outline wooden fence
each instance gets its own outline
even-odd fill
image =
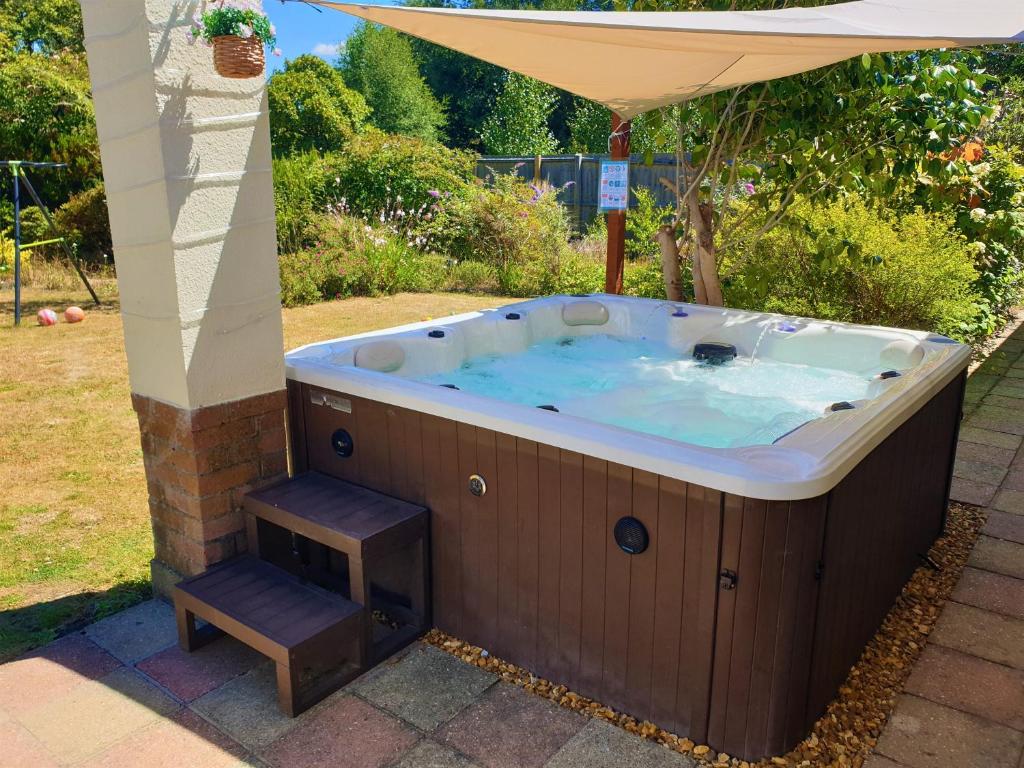
[[[483,180],[498,174],[514,173],[525,180],[540,179],[559,189],[558,197],[569,211],[574,229],[583,231],[598,214],[598,189],[601,159],[607,159],[608,155],[586,155],[576,154],[532,157],[481,156],[477,162],[476,175]],[[651,163],[646,163],[643,155],[633,155],[630,159],[630,208],[637,203],[633,191],[638,187],[648,189],[653,192],[658,205],[675,205],[674,195],[658,181],[664,177],[674,184],[676,176],[676,160],[673,154],[655,154]]]

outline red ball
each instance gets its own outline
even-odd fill
[[[85,319],[85,312],[78,306],[70,306],[65,310],[64,315],[66,322],[71,323],[78,323]]]
[[[59,321],[56,313],[54,310],[46,308],[47,309],[42,309],[37,312],[37,321],[40,326],[53,326]]]

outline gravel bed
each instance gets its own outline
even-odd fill
[[[493,672],[504,680],[582,714],[601,719],[681,753],[688,754],[709,766],[739,768],[790,766],[797,768],[860,768],[874,746],[893,709],[895,702],[941,611],[943,605],[957,583],[986,515],[980,508],[951,503],[945,532],[929,553],[939,570],[924,566],[917,569],[828,708],[814,726],[810,735],[791,752],[752,764],[667,731],[650,722],[638,720],[489,654],[485,649],[471,645],[435,629],[427,634],[424,640],[468,663]]]

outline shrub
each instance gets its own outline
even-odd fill
[[[277,230],[278,249],[282,253],[290,253],[312,244],[309,230],[316,216],[324,211],[330,200],[327,163],[322,156],[314,152],[273,159],[273,177]]]
[[[77,253],[84,261],[94,264],[101,264],[105,262],[105,257],[113,254],[113,249],[104,186],[100,184],[73,196],[63,205],[54,212],[54,221],[60,233],[77,246]]]
[[[446,290],[488,293],[496,293],[498,289],[498,281],[495,269],[491,265],[481,262],[469,261],[453,262],[447,265],[447,277],[445,286]]]
[[[660,255],[659,248],[654,238],[659,229],[670,217],[673,209],[670,205],[658,206],[653,192],[646,188],[636,187],[633,190],[637,205],[630,209],[626,218],[626,255],[631,258],[657,259]]]
[[[631,261],[627,261],[624,268],[623,283],[623,294],[651,298],[665,299],[665,287],[660,262],[653,259],[638,259]]]
[[[557,200],[553,188],[530,185],[510,174],[497,176],[492,186],[472,185],[442,201],[437,216],[426,226],[439,250],[456,261],[482,261],[494,267],[499,290],[506,295],[529,296],[552,292],[554,287],[559,263],[567,257],[570,226],[565,209]]]
[[[948,216],[914,211],[898,217],[868,207],[860,198],[815,205],[803,201],[795,205],[788,223],[771,231],[746,252],[735,256],[725,265],[727,305],[845,321],[932,330],[966,341],[976,340],[980,298],[973,286],[978,276],[967,242],[955,230]]]

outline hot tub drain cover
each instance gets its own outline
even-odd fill
[[[627,516],[618,520],[614,528],[614,538],[619,547],[628,554],[640,554],[648,548],[649,542],[649,534],[642,522],[635,518]]]

